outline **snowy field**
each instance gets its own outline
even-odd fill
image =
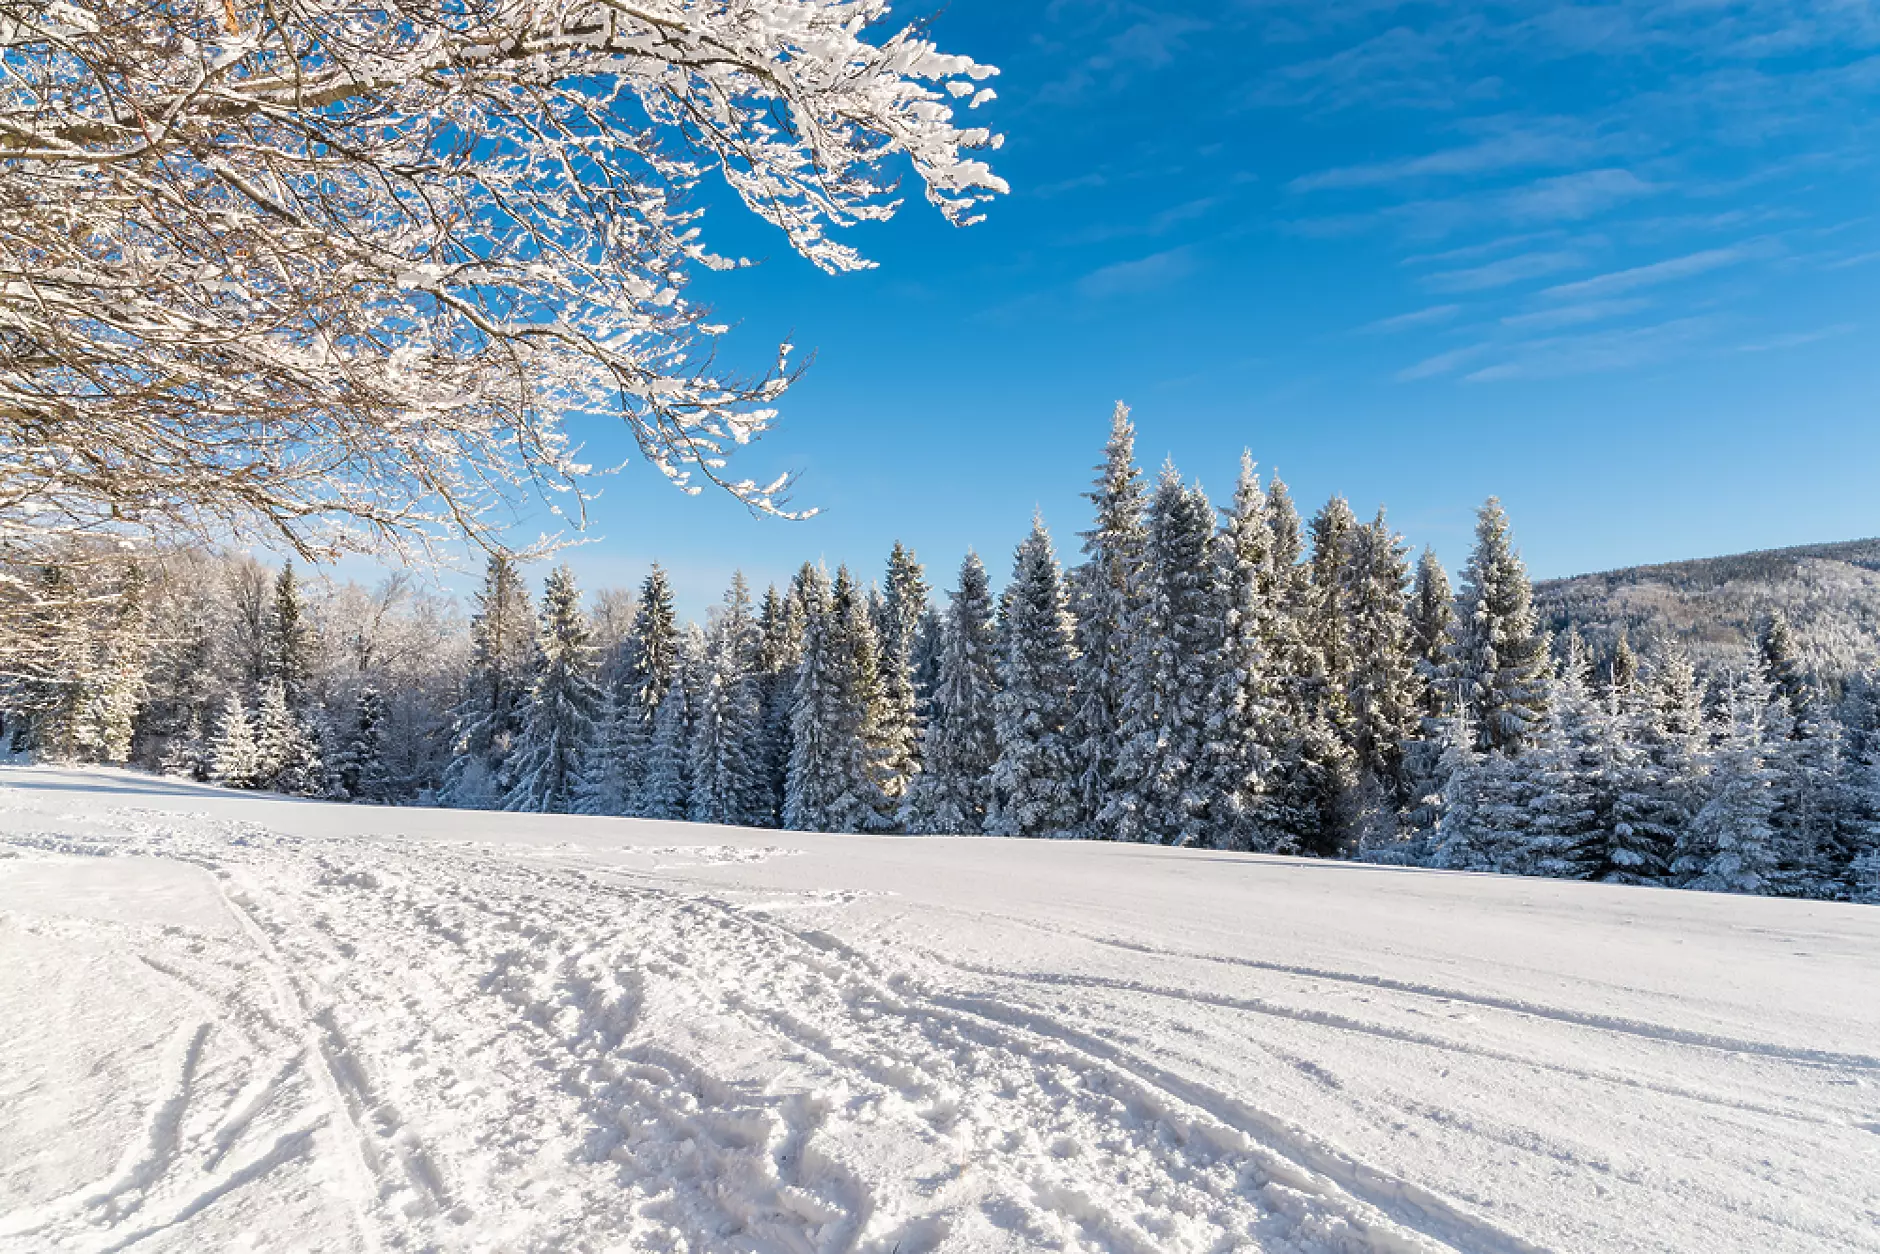
[[[130,774],[0,768],[0,1250],[400,1250],[899,1251],[1880,1251],[1880,909],[1092,844],[818,836],[651,823],[330,806],[230,794]]]

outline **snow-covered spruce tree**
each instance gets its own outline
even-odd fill
[[[1453,692],[1443,681],[1446,674],[1447,648],[1455,619],[1454,597],[1447,575],[1432,549],[1426,547],[1418,560],[1408,611],[1411,645],[1424,695],[1424,715],[1434,719],[1444,715]]]
[[[642,796],[658,714],[680,666],[680,636],[669,579],[661,566],[655,563],[644,581],[614,688],[604,697],[599,726],[588,757],[583,764],[577,809],[586,814],[643,814]]]
[[[1441,782],[1434,809],[1437,814],[1431,828],[1429,866],[1457,870],[1492,870],[1497,844],[1487,813],[1488,772],[1491,768],[1476,748],[1476,731],[1469,723],[1466,705],[1439,721],[1437,732],[1440,751],[1436,773]]]
[[[146,693],[152,643],[149,635],[147,581],[142,568],[134,562],[124,565],[109,600],[95,664],[96,680],[90,687],[84,721],[85,756],[91,760],[122,763],[130,759],[137,717]]]
[[[504,553],[490,557],[470,625],[472,656],[464,690],[453,721],[451,759],[445,769],[438,796],[441,806],[487,809],[498,806],[506,764],[521,729],[527,705],[534,647],[534,617],[526,587],[514,560]]]
[[[622,421],[652,464],[675,481],[722,479],[727,452],[770,424],[788,366],[751,381],[724,378],[708,361],[720,331],[684,295],[693,271],[730,265],[702,242],[698,186],[717,166],[742,203],[819,269],[847,272],[868,262],[832,236],[854,222],[891,217],[902,201],[902,159],[940,214],[962,226],[1004,186],[980,157],[998,138],[963,122],[994,70],[937,51],[917,27],[885,28],[882,4],[780,0],[597,8],[580,0],[495,0],[470,6],[368,8],[314,0],[289,6],[164,5],[127,22],[91,12],[24,10],[12,29],[0,197],[12,206],[0,288],[23,292],[0,350],[0,497],[32,508],[0,515],[0,547],[31,550],[51,539],[138,527],[160,535],[242,532],[306,555],[498,533],[517,494],[586,479],[566,424]],[[723,482],[754,509],[776,509],[783,483]],[[206,274],[230,297],[204,300]]]
[[[839,568],[837,585],[830,587],[818,571],[801,589],[807,612],[802,658],[798,668],[792,721],[792,740],[783,816],[785,828],[812,831],[864,831],[875,786],[867,740],[868,698],[859,669],[854,624],[865,619],[865,606],[846,568]]]
[[[688,728],[686,681],[683,672],[675,671],[665,697],[656,711],[651,740],[647,747],[645,768],[640,786],[637,812],[642,818],[674,820],[687,818],[690,809],[689,766],[687,762]]]
[[[1780,731],[1770,728],[1770,705],[1783,703],[1783,695],[1761,679],[1746,678],[1731,686],[1724,704],[1730,720],[1722,741],[1709,755],[1707,800],[1692,822],[1672,869],[1685,888],[1764,895],[1776,891],[1778,869],[1777,834],[1774,823],[1777,795],[1767,753],[1779,741]]]
[[[382,803],[391,799],[391,784],[384,761],[385,701],[377,688],[368,685],[360,689],[355,701],[354,715],[344,743],[332,763],[339,799],[365,803]]]
[[[886,590],[877,631],[880,649],[880,735],[883,743],[882,790],[891,805],[898,805],[919,765],[919,696],[915,687],[914,656],[922,618],[929,611],[931,595],[921,566],[913,552],[897,540],[889,558]]]
[[[922,734],[922,773],[916,776],[902,805],[901,820],[907,832],[924,834],[982,834],[990,804],[989,776],[998,758],[995,704],[997,686],[991,599],[987,575],[979,558],[969,551],[961,566],[958,586],[951,594],[932,704],[933,712]]]
[[[1150,502],[1134,646],[1122,701],[1123,737],[1108,805],[1097,821],[1100,829],[1118,839],[1182,845],[1207,843],[1208,783],[1204,769],[1210,696],[1215,682],[1213,667],[1221,649],[1222,599],[1213,564],[1213,509],[1200,487],[1188,487],[1171,462],[1165,466]]]
[[[289,558],[276,577],[272,612],[268,625],[267,677],[280,682],[288,709],[299,715],[306,711],[310,696],[315,645],[304,598],[293,562]]]
[[[702,671],[691,744],[691,792],[688,816],[698,822],[759,827],[773,820],[766,784],[765,738],[762,717],[760,663],[762,639],[752,614],[748,586],[739,572],[725,596],[724,611],[712,626],[706,661]]]
[[[1348,569],[1353,556],[1351,540],[1359,524],[1346,498],[1334,495],[1311,519],[1308,530],[1312,542],[1302,628],[1307,645],[1317,653],[1327,685],[1341,697],[1348,691],[1354,661],[1349,638],[1350,610],[1348,599],[1355,581]]]
[[[247,789],[257,787],[260,765],[252,725],[238,693],[231,690],[226,699],[209,753],[208,778],[213,782],[229,788]]]
[[[1450,683],[1468,709],[1482,748],[1516,755],[1532,742],[1543,721],[1548,660],[1545,636],[1539,631],[1531,601],[1532,589],[1518,553],[1513,549],[1506,515],[1495,498],[1490,498],[1478,514],[1475,545],[1465,569],[1456,620],[1448,649]]]
[[[1080,828],[1077,758],[1069,737],[1077,706],[1074,685],[1073,622],[1068,611],[1066,591],[1048,531],[1041,516],[1034,516],[1032,531],[1016,551],[1013,577],[1008,586],[1005,640],[998,661],[999,690],[994,699],[998,758],[992,773],[992,800],[986,823],[987,834],[1020,837],[1055,836],[1072,833]]]
[[[1609,709],[1613,732],[1610,747],[1611,814],[1602,880],[1636,885],[1666,882],[1677,845],[1693,816],[1692,798],[1697,785],[1696,746],[1701,717],[1698,707],[1694,672],[1682,652],[1668,646],[1661,649],[1649,673],[1637,670],[1623,688],[1624,668],[1616,665]]]
[[[1340,573],[1344,583],[1341,595],[1348,669],[1345,694],[1351,722],[1351,741],[1360,778],[1374,781],[1378,801],[1392,813],[1406,809],[1414,799],[1406,763],[1410,743],[1418,735],[1425,702],[1407,609],[1407,548],[1388,526],[1382,509],[1372,523],[1352,529],[1346,540],[1347,558]]]
[[[854,695],[860,726],[860,781],[846,802],[843,831],[892,831],[897,825],[897,803],[888,793],[889,759],[897,747],[886,724],[879,664],[882,650],[875,629],[878,608],[845,568],[840,566],[831,597],[842,636],[854,653]]]
[[[519,812],[568,813],[574,808],[581,767],[592,743],[601,696],[593,679],[594,659],[573,573],[564,566],[551,571],[546,580],[538,618],[532,683],[520,733],[508,763],[502,809]]]
[[[1447,647],[1454,620],[1454,600],[1447,574],[1431,549],[1426,547],[1417,563],[1408,611],[1411,649],[1422,704],[1417,734],[1406,749],[1405,788],[1409,798],[1403,819],[1420,843],[1432,829],[1440,809],[1442,730],[1440,722],[1453,706],[1453,685],[1446,677]]]
[[[1239,477],[1214,545],[1215,576],[1222,600],[1222,632],[1207,709],[1204,767],[1210,844],[1221,849],[1259,849],[1267,846],[1265,792],[1276,745],[1283,745],[1291,738],[1277,702],[1279,683],[1273,651],[1275,641],[1272,537],[1267,518],[1267,502],[1249,453],[1243,452]]]
[[[788,592],[780,594],[774,585],[769,588],[759,618],[760,645],[758,667],[761,733],[761,791],[769,815],[759,826],[781,826],[791,744],[791,722],[797,673],[801,660],[806,623],[804,587],[817,573],[806,564],[796,575]]]
[[[1096,514],[1091,528],[1082,534],[1084,562],[1070,573],[1071,607],[1076,625],[1077,709],[1070,740],[1079,753],[1078,807],[1091,823],[1091,835],[1113,839],[1120,833],[1106,826],[1105,815],[1117,814],[1113,775],[1122,750],[1125,693],[1133,657],[1142,563],[1145,547],[1144,490],[1134,454],[1134,430],[1127,407],[1119,401],[1114,408],[1105,459],[1088,498]]]
[[[1789,706],[1790,717],[1798,723],[1812,717],[1813,690],[1799,656],[1792,629],[1785,614],[1779,609],[1772,613],[1759,634],[1757,644],[1763,677]]]
[[[1631,645],[1626,628],[1620,628],[1607,669],[1606,684],[1610,691],[1619,694],[1629,694],[1639,681],[1640,665],[1637,654]]]
[[[1590,687],[1590,661],[1576,633],[1572,636],[1558,675],[1550,682],[1542,728],[1524,752],[1510,764],[1523,779],[1532,798],[1519,844],[1503,854],[1503,869],[1516,873],[1575,879],[1597,879],[1604,870],[1611,819],[1613,729],[1606,710]]]
[[[257,787],[278,789],[281,776],[289,761],[291,743],[296,737],[298,728],[288,707],[284,686],[277,675],[265,681],[261,686],[253,722],[255,750],[255,778]]]
[[[1262,816],[1263,850],[1334,858],[1346,852],[1351,841],[1360,784],[1355,755],[1350,747],[1346,696],[1328,682],[1323,657],[1310,641],[1313,598],[1310,569],[1302,565],[1302,526],[1285,485],[1276,473],[1268,492],[1267,513],[1273,546],[1270,598],[1277,610],[1272,619],[1273,641],[1269,651],[1277,666],[1277,718]]]

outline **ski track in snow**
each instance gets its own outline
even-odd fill
[[[1041,991],[1102,991],[1311,1023],[1792,1120],[1834,1123],[1832,1114],[1744,1100],[1595,1067],[1572,1068],[1323,1010],[1091,974],[1039,975],[927,952],[892,961],[802,922],[801,903],[839,909],[841,894],[731,894],[677,881],[663,888],[629,865],[587,865],[562,848],[283,835],[246,822],[100,807],[32,831],[30,811],[0,814],[0,848],[46,858],[142,856],[202,869],[233,923],[227,930],[113,927],[193,1011],[164,1047],[143,1130],[107,1178],[0,1215],[0,1251],[194,1248],[192,1222],[246,1194],[265,1235],[273,1198],[315,1196],[333,1230],[301,1247],[290,1228],[247,1248],[726,1251],[735,1254],[916,1254],[938,1250],[1065,1249],[1129,1254],[1236,1249],[1359,1254],[1455,1250],[1526,1254],[1544,1249],[1470,1205],[1366,1162],[1276,1112],[1172,1067],[1121,1033],[1045,1010]],[[1635,1038],[1648,1047],[1711,1050],[1858,1076],[1880,1070],[1875,1056],[1793,1048],[1356,973],[1168,950],[1160,956],[1247,964],[1281,974]],[[752,863],[793,850],[701,845],[632,849],[659,867]],[[1301,1056],[1298,1071],[1336,1089],[1337,1076]],[[1146,948],[1092,934],[1099,945]]]

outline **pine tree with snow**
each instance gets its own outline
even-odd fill
[[[261,768],[252,725],[239,695],[232,690],[227,697],[210,751],[208,763],[208,777],[213,782],[229,788],[248,789],[258,786]]]
[[[1254,849],[1267,847],[1265,798],[1275,745],[1290,740],[1278,704],[1279,675],[1274,620],[1280,609],[1273,600],[1273,548],[1266,501],[1250,454],[1243,451],[1239,479],[1214,544],[1214,576],[1223,602],[1220,648],[1212,663],[1213,679],[1205,719],[1204,766],[1210,844],[1220,849]]]
[[[1710,755],[1708,798],[1694,820],[1672,870],[1687,888],[1711,891],[1764,894],[1776,891],[1778,866],[1777,835],[1773,822],[1778,800],[1767,752],[1780,736],[1770,725],[1770,704],[1782,702],[1784,695],[1763,680],[1746,680],[1731,687],[1725,703],[1730,721],[1723,740]]]
[[[800,665],[806,621],[802,590],[815,571],[807,565],[797,574],[788,593],[780,594],[774,585],[769,588],[759,616],[759,648],[757,668],[760,716],[760,788],[766,812],[759,826],[781,826],[791,744],[791,723],[797,670]]]
[[[129,761],[138,712],[145,697],[152,642],[149,638],[145,575],[141,568],[132,562],[124,568],[110,601],[108,615],[95,664],[95,681],[88,686],[84,724],[85,756],[91,760],[120,763]]]
[[[900,809],[902,824],[912,834],[981,834],[990,805],[989,776],[998,758],[996,703],[997,683],[992,603],[986,571],[976,555],[969,551],[961,566],[958,587],[951,594],[930,718],[921,738],[923,770],[915,779]]]
[[[1275,474],[1267,496],[1267,518],[1273,546],[1268,596],[1272,605],[1270,656],[1274,659],[1276,684],[1270,760],[1260,821],[1262,850],[1333,858],[1346,852],[1354,838],[1360,785],[1356,756],[1350,745],[1349,709],[1345,692],[1330,683],[1323,654],[1312,640],[1320,620],[1315,615],[1315,592],[1310,568],[1301,564],[1303,527],[1284,483]]]
[[[866,621],[865,603],[845,568],[839,568],[837,582],[832,588],[819,573],[802,588],[807,614],[802,659],[798,668],[792,719],[792,741],[783,815],[786,829],[812,831],[865,831],[879,799],[868,739],[872,675],[863,675],[858,627]]]
[[[631,629],[625,642],[615,685],[603,698],[595,738],[581,773],[577,806],[581,813],[611,815],[646,814],[643,794],[658,714],[680,666],[681,639],[670,584],[664,569],[655,562],[642,585]]]
[[[1271,480],[1267,494],[1267,518],[1272,537],[1273,566],[1278,578],[1290,585],[1297,575],[1302,581],[1305,573],[1296,571],[1304,553],[1302,520],[1288,487],[1276,471]]]
[[[1382,803],[1394,812],[1406,808],[1413,798],[1406,763],[1410,743],[1419,734],[1423,703],[1405,592],[1409,579],[1406,546],[1388,526],[1381,508],[1373,523],[1351,529],[1346,540],[1347,558],[1340,571],[1347,669],[1345,703],[1350,715],[1350,739],[1360,780],[1373,780]]]
[[[1097,817],[1099,829],[1119,839],[1182,845],[1206,843],[1209,793],[1206,766],[1207,720],[1222,642],[1223,608],[1213,560],[1213,508],[1199,487],[1187,487],[1172,464],[1166,465],[1151,500],[1132,657],[1123,699],[1122,747],[1113,773],[1114,789],[1105,811]]]
[[[637,814],[648,819],[674,820],[686,818],[690,807],[689,771],[687,761],[687,699],[685,679],[682,673],[675,671],[665,696],[656,712],[651,740],[646,751],[646,764],[641,781]]]
[[[1799,722],[1809,717],[1814,694],[1806,672],[1800,660],[1793,632],[1785,614],[1778,608],[1768,619],[1758,637],[1758,649],[1763,677],[1789,706],[1790,717]]]
[[[1539,631],[1532,603],[1532,589],[1518,553],[1513,548],[1506,515],[1497,500],[1491,497],[1478,514],[1476,543],[1465,569],[1457,616],[1448,649],[1448,680],[1468,710],[1483,748],[1515,755],[1532,743],[1543,724],[1548,661],[1545,637]]]
[[[1430,865],[1441,869],[1464,870],[1491,870],[1496,840],[1484,814],[1487,765],[1476,747],[1477,735],[1470,723],[1465,705],[1441,720],[1437,730],[1441,751],[1436,772],[1442,783],[1433,807],[1437,817],[1432,825]]]
[[[490,557],[470,625],[471,661],[463,696],[454,715],[451,756],[437,794],[440,806],[489,810],[499,805],[506,764],[522,729],[528,700],[534,644],[534,617],[526,587],[514,560],[499,553]]]
[[[1558,675],[1549,686],[1543,727],[1524,752],[1510,765],[1528,783],[1533,798],[1518,844],[1503,859],[1511,871],[1561,878],[1594,879],[1604,871],[1611,814],[1611,757],[1615,739],[1610,720],[1590,687],[1590,663],[1576,633]]]
[[[986,824],[988,834],[1018,837],[1055,836],[1071,833],[1080,827],[1077,757],[1070,737],[1077,707],[1074,687],[1073,622],[1051,539],[1041,516],[1035,516],[1032,531],[1016,551],[1013,577],[1008,586],[1006,633],[998,662],[999,690],[994,699],[998,757],[992,773],[992,801]]]
[[[1410,642],[1424,696],[1423,707],[1426,718],[1440,718],[1446,714],[1452,692],[1443,681],[1447,671],[1447,648],[1455,618],[1454,596],[1447,575],[1432,549],[1425,547],[1416,569],[1409,607]]]
[[[1326,685],[1341,697],[1349,687],[1354,660],[1349,633],[1350,607],[1347,602],[1356,581],[1350,571],[1353,538],[1359,526],[1347,499],[1335,495],[1314,515],[1309,524],[1311,547],[1302,629],[1307,645],[1316,652]]]
[[[275,580],[273,612],[269,624],[268,655],[268,676],[281,684],[288,709],[299,715],[306,707],[313,675],[315,641],[293,561],[288,559]]]
[[[294,751],[292,745],[297,728],[287,702],[284,683],[276,675],[263,682],[257,702],[254,720],[255,778],[257,787],[276,789]]]
[[[772,818],[766,786],[765,747],[759,669],[763,638],[752,614],[748,588],[740,572],[726,595],[724,611],[713,626],[699,691],[691,744],[691,790],[688,815],[695,822],[750,826],[764,825]]]
[[[1613,692],[1619,694],[1629,694],[1640,679],[1640,665],[1638,657],[1629,640],[1627,631],[1622,627],[1619,632],[1607,672],[1607,686]]]
[[[333,764],[337,795],[342,799],[365,803],[383,803],[391,799],[391,783],[384,760],[386,712],[384,698],[377,688],[367,685],[359,690],[356,698],[353,718],[344,744],[336,755]]]
[[[509,759],[501,808],[512,812],[566,813],[574,810],[582,769],[594,738],[601,696],[594,679],[595,660],[573,573],[564,566],[554,569],[546,579],[538,617],[532,684],[520,734]]]
[[[891,804],[899,804],[919,766],[919,703],[914,664],[922,618],[929,611],[931,594],[914,553],[897,540],[888,561],[887,584],[879,625],[881,706],[880,732],[884,747],[882,790]]]
[[[1116,403],[1105,458],[1088,498],[1096,515],[1091,529],[1082,533],[1084,562],[1070,573],[1071,606],[1076,626],[1077,712],[1070,738],[1079,753],[1078,809],[1091,820],[1094,834],[1110,839],[1118,835],[1103,816],[1119,813],[1113,777],[1123,749],[1124,700],[1137,647],[1134,641],[1140,596],[1141,569],[1146,542],[1144,487],[1134,457],[1134,431],[1126,405]]]

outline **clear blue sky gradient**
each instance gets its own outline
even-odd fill
[[[1591,4],[1253,3],[955,0],[932,23],[940,46],[1000,66],[999,99],[980,115],[1008,138],[994,165],[1014,188],[972,229],[950,229],[914,195],[897,220],[851,233],[879,270],[836,278],[817,273],[732,206],[713,207],[705,227],[720,250],[769,258],[760,268],[701,281],[697,289],[733,324],[728,357],[760,369],[785,338],[816,355],[777,429],[733,467],[756,478],[799,469],[798,502],[824,511],[803,524],[754,519],[726,498],[682,498],[642,464],[609,478],[593,513],[594,542],[571,556],[585,585],[636,584],[655,557],[672,570],[683,610],[700,614],[740,566],[759,587],[818,557],[877,577],[893,539],[907,540],[946,587],[970,545],[1001,580],[1036,506],[1070,558],[1114,399],[1133,405],[1146,471],[1169,457],[1223,501],[1243,446],[1289,481],[1306,512],[1337,491],[1458,565],[1480,500],[1501,495],[1535,576],[1880,533],[1877,183],[1880,11],[1865,4],[1644,0]],[[628,456],[618,432],[589,436],[592,461]]]

